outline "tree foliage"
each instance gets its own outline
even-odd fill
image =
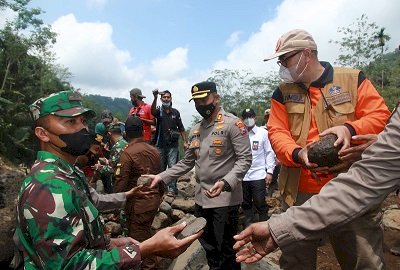
[[[257,76],[246,70],[230,70],[227,69],[223,70],[213,70],[211,77],[207,79],[216,83],[218,92],[221,97],[221,103],[226,111],[234,112],[240,116],[242,111],[247,108],[253,108],[258,116],[257,123],[262,125],[262,117],[265,110],[270,107],[270,98],[273,92],[276,88],[280,80],[276,73],[268,73],[262,76]]]
[[[28,8],[29,0],[18,0],[14,1],[0,1],[0,9],[12,9],[17,16],[7,21],[4,29],[0,29],[0,132],[0,153],[6,156],[9,160],[20,163],[30,163],[34,158],[34,154],[37,147],[32,135],[31,122],[27,106],[37,99],[53,92],[67,89],[71,87],[68,83],[59,79],[68,76],[68,72],[64,69],[53,64],[53,57],[49,50],[55,41],[56,35],[51,30],[49,26],[44,25],[39,16],[42,10],[34,8]]]
[[[347,66],[363,70],[369,79],[373,82],[377,89],[384,98],[386,103],[389,108],[394,108],[399,98],[400,90],[398,75],[400,71],[399,50],[393,52],[387,53],[388,49],[387,43],[390,39],[390,35],[386,32],[386,28],[378,26],[375,22],[368,21],[368,16],[364,14],[359,18],[357,18],[355,22],[346,27],[339,27],[338,31],[342,36],[340,40],[332,41],[329,42],[340,45],[340,54],[335,63],[343,66]]]
[[[376,60],[380,54],[380,50],[386,50],[385,45],[381,46],[381,40],[377,37],[380,27],[374,22],[369,22],[366,14],[362,14],[360,18],[356,18],[356,21],[348,26],[344,27],[339,27],[337,31],[343,37],[339,40],[330,40],[330,43],[338,44],[340,47],[340,53],[335,63],[344,66],[354,67],[361,69],[368,65],[372,61]],[[382,38],[385,40],[386,36]]]

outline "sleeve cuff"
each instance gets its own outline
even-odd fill
[[[268,222],[271,235],[274,240],[278,245],[281,248],[288,245],[292,244],[297,241],[295,237],[292,234],[290,228],[286,222],[285,221],[285,213],[279,215],[271,217],[271,218]]]
[[[344,125],[347,129],[348,127],[349,133],[350,131],[351,136],[355,136],[356,135],[356,131],[355,130],[349,123],[345,123]]]
[[[292,158],[294,162],[299,164],[301,163],[298,157],[298,154],[302,148],[297,148],[293,150],[292,154]]]

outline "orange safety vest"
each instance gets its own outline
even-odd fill
[[[355,108],[357,101],[358,77],[360,70],[345,68],[334,68],[333,82],[327,84],[321,90],[322,94],[315,108],[314,117],[319,133],[331,127],[340,125],[346,122],[355,120]],[[311,119],[311,103],[309,93],[296,84],[292,84],[282,83],[279,87],[283,96],[283,100],[288,116],[290,132],[292,137],[298,145],[305,147],[309,131]],[[282,164],[279,179],[279,188],[281,196],[290,207],[295,203],[298,191],[301,169],[300,167],[287,167]]]

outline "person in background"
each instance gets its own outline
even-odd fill
[[[121,154],[115,170],[115,184],[114,188],[115,192],[125,192],[133,188],[138,186],[138,178],[144,174],[155,174],[160,172],[160,155],[158,151],[155,147],[143,141],[143,124],[141,119],[136,116],[131,116],[126,121],[125,126],[125,130],[128,141],[128,145]],[[135,197],[128,199],[125,207],[126,221],[129,236],[141,242],[152,237],[151,227],[153,220],[158,211],[162,196],[165,188],[161,184],[151,188],[144,186],[143,189],[135,194]],[[157,269],[156,257],[146,257],[142,263],[142,269]],[[146,191],[147,193],[141,192]]]
[[[160,152],[161,158],[161,170],[164,171],[167,167],[170,168],[177,163],[179,153],[178,148],[179,144],[178,143],[180,135],[183,141],[183,144],[185,151],[188,147],[186,133],[178,110],[172,107],[172,96],[169,90],[166,90],[160,93],[157,89],[153,91],[154,99],[151,108],[152,115],[157,119],[155,138],[155,145]],[[167,186],[168,196],[175,196],[178,194],[177,183],[176,179],[170,182]],[[159,93],[162,105],[157,108],[157,97]]]
[[[142,91],[138,88],[132,88],[134,89],[130,90],[130,94],[131,102],[133,106],[130,110],[128,114],[128,117],[134,115],[140,117],[143,123],[143,137],[145,142],[150,143],[151,143],[152,131],[152,127],[151,129],[152,124],[154,127],[155,123],[154,117],[151,112],[151,106],[143,101],[144,98],[146,98],[142,93]]]
[[[270,117],[267,125],[271,144],[278,158],[281,162],[281,169],[278,182],[284,208],[300,205],[319,192],[322,187],[333,178],[334,174],[347,169],[354,160],[352,156],[344,154],[347,149],[357,147],[352,145],[361,142],[352,140],[353,135],[377,134],[383,130],[390,113],[382,98],[373,85],[360,70],[345,68],[333,68],[330,63],[318,60],[317,45],[313,38],[307,31],[300,29],[294,29],[282,35],[278,41],[275,53],[264,60],[269,60],[278,57],[279,71],[282,82],[272,95]],[[382,254],[372,252],[383,244],[377,234],[382,233],[380,225],[380,208],[376,207],[370,211],[370,217],[374,222],[355,224],[339,233],[331,232],[330,239],[336,255],[341,266],[356,269],[367,269],[378,261],[383,260]],[[337,138],[335,146],[340,147],[339,154],[342,163],[337,167],[321,167],[308,161],[308,150],[311,143],[330,133],[335,134]],[[301,260],[296,260],[297,249],[287,249],[282,252],[280,264],[283,269],[292,269],[296,268],[315,269],[317,249],[319,243],[315,241],[315,245],[306,250],[302,250]],[[371,241],[365,242],[366,237]]]
[[[253,221],[254,216],[253,209],[253,202],[259,216],[259,221],[264,221],[268,219],[268,207],[265,200],[266,194],[266,187],[270,185],[272,181],[272,176],[275,165],[275,155],[269,142],[268,137],[268,132],[263,128],[258,127],[256,124],[256,114],[254,110],[250,108],[242,111],[241,117],[248,130],[252,155],[252,163],[250,168],[243,179],[242,185],[243,187],[243,199],[242,208],[245,216],[244,223],[245,227],[248,227]]]
[[[17,248],[22,252],[23,260],[23,267],[27,269],[74,269],[78,268],[105,269],[113,268],[126,269],[132,269],[140,266],[142,258],[153,255],[173,257],[178,256],[196,239],[200,236],[201,232],[178,241],[174,236],[185,227],[185,223],[161,230],[153,237],[140,243],[130,237],[110,238],[104,234],[104,228],[99,213],[92,200],[85,176],[81,170],[75,165],[77,157],[85,154],[89,149],[94,137],[88,132],[87,120],[95,115],[94,111],[82,106],[82,97],[78,92],[70,91],[61,91],[35,101],[29,108],[34,124],[34,133],[40,144],[40,150],[37,154],[37,159],[22,184],[18,197],[16,211],[17,219],[15,236]]]
[[[280,166],[281,168],[280,162],[277,158],[274,151],[275,166],[272,176],[272,181],[267,186],[267,196],[268,198],[272,197],[272,195],[277,188],[278,186],[278,179],[280,171]],[[264,128],[268,131],[267,125],[269,118],[270,112],[270,108],[269,108],[264,111],[264,118],[265,124]]]
[[[202,120],[193,126],[189,135],[189,147],[184,156],[176,165],[157,175],[147,175],[153,179],[151,186],[155,186],[162,181],[166,183],[183,175],[195,167],[196,188],[195,195],[195,216],[205,218],[207,223],[200,242],[205,250],[208,264],[210,270],[223,269],[240,269],[240,265],[235,260],[235,253],[233,249],[233,237],[238,230],[239,207],[243,200],[242,184],[241,182],[245,174],[250,167],[252,159],[247,129],[241,120],[233,115],[224,111],[219,105],[220,99],[214,82],[205,81],[193,85],[191,89],[192,98],[195,103],[195,108],[202,117]]]

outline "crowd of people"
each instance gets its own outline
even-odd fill
[[[398,188],[399,182],[397,178],[400,116],[397,110],[391,117],[383,99],[362,71],[348,68],[335,68],[329,63],[318,60],[317,45],[312,36],[304,30],[294,29],[279,37],[275,52],[264,61],[278,58],[279,72],[282,81],[271,97],[271,107],[264,111],[265,126],[256,125],[258,115],[253,108],[244,108],[239,115],[224,110],[215,83],[210,81],[197,82],[190,89],[195,108],[202,118],[187,135],[178,110],[172,106],[172,92],[154,89],[152,105],[144,102],[145,97],[139,87],[129,91],[132,106],[125,121],[121,122],[107,109],[103,111],[93,133],[89,132],[87,121],[96,114],[82,105],[80,95],[73,91],[62,91],[35,101],[29,108],[34,122],[33,128],[40,146],[36,161],[22,185],[17,204],[17,224],[15,236],[17,253],[22,255],[21,265],[29,269],[99,268],[144,269],[157,269],[156,256],[175,257],[183,252],[198,238],[205,251],[209,269],[241,269],[240,262],[255,262],[278,247],[282,250],[280,265],[282,269],[316,269],[317,248],[324,238],[329,238],[342,269],[385,269],[380,205],[386,194]],[[196,182],[194,216],[206,218],[207,222],[203,230],[183,239],[173,237],[185,227],[185,223],[163,229],[152,235],[151,224],[158,211],[163,196],[178,197],[177,179],[194,168]],[[333,167],[320,167],[308,160],[308,151],[315,141],[331,132],[337,136],[335,146],[340,148],[339,155],[341,162]],[[114,212],[127,229],[123,237],[111,238],[105,233],[100,213]],[[266,199],[279,189],[284,214],[269,217]],[[244,230],[239,234],[239,211],[241,207],[244,215]],[[181,138],[185,156],[179,157],[179,142]],[[150,179],[148,184],[138,184],[141,176]],[[100,180],[105,194],[96,192]]]

